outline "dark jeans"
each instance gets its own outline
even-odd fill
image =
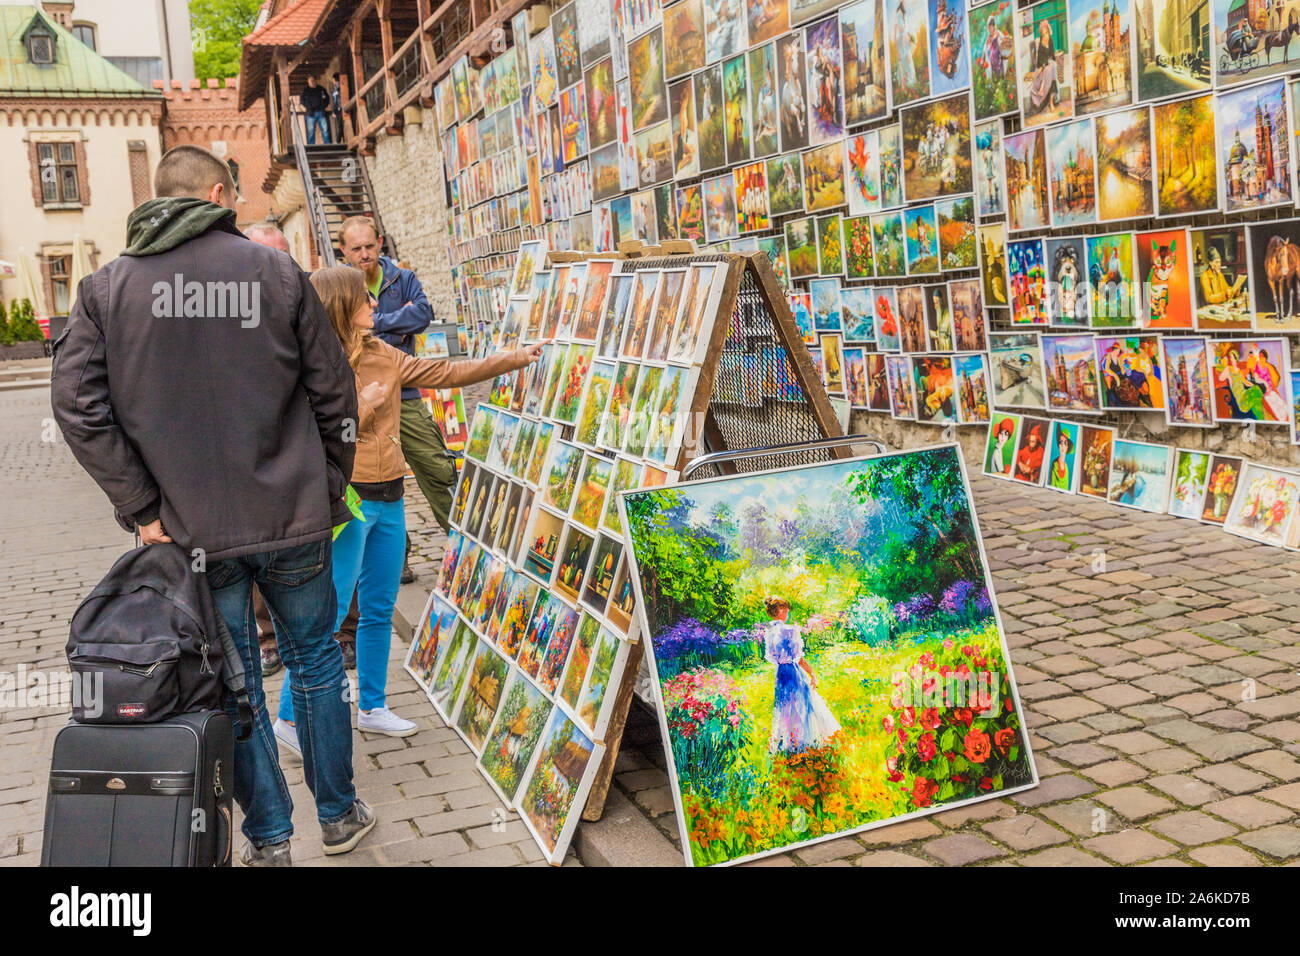
[[[331,137],[328,119],[324,110],[309,111],[306,115],[306,132],[308,145],[314,145],[316,141],[316,131],[318,128],[324,144],[331,144]]]
[[[300,546],[210,562],[206,573],[214,600],[235,641],[244,664],[256,724],[249,740],[235,743],[234,795],[246,817],[241,830],[256,847],[283,841],[293,834],[291,798],[279,765],[278,752],[263,691],[252,595],[254,581],[273,618],[279,652],[288,671],[304,765],[304,778],[314,796],[321,824],[337,822],[352,808],[356,798],[353,782],[351,709],[341,653],[333,637],[337,604],[333,585],[331,541],[325,540]],[[232,701],[226,707],[234,717]]]

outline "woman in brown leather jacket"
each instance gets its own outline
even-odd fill
[[[405,550],[404,477],[408,469],[399,444],[401,386],[444,388],[471,385],[528,365],[542,356],[542,343],[478,360],[453,361],[414,358],[369,334],[372,313],[361,271],[343,265],[318,270],[311,278],[356,377],[359,415],[354,438],[357,450],[350,482],[360,497],[363,519],[349,521],[333,544],[333,567],[336,598],[336,631],[348,613],[351,593],[356,589],[360,614],[357,630],[358,730],[404,737],[416,732],[416,725],[387,710],[385,694],[393,612]],[[290,695],[282,692],[276,734],[296,744]]]

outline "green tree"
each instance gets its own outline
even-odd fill
[[[12,342],[9,338],[9,323],[5,307],[3,301],[0,301],[0,346],[10,345]]]
[[[983,576],[977,556],[974,528],[954,448],[944,448],[915,454],[894,456],[868,463],[847,478],[851,493],[860,500],[883,500],[910,519],[914,532],[907,538],[892,533],[877,554],[878,591],[897,599],[923,591],[934,595],[959,577],[979,582]]]
[[[242,38],[253,31],[262,0],[190,0],[189,7],[196,76],[202,81],[209,79],[226,80],[239,74]]]
[[[45,337],[44,333],[36,319],[33,307],[29,299],[24,299],[11,306],[10,316],[5,333],[5,344],[13,344],[31,341],[43,341]]]
[[[737,571],[733,563],[724,560],[718,542],[691,526],[687,520],[695,503],[679,489],[663,489],[641,497],[625,499],[629,529],[636,551],[648,616],[656,633],[681,617],[693,617],[722,632],[734,626],[733,593]]]

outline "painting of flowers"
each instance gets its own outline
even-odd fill
[[[604,749],[603,745],[595,745],[558,706],[554,710],[519,807],[522,817],[551,862],[559,862],[577,822],[577,816],[585,802],[585,795]]]
[[[481,769],[508,806],[512,806],[529,759],[545,727],[550,705],[541,691],[515,670],[503,703],[489,732],[479,763]]]
[[[662,705],[660,717],[685,856],[691,865],[733,863],[890,822],[902,816],[945,808],[1033,786],[1036,778],[960,453],[955,445],[631,492],[623,498],[652,673]]]

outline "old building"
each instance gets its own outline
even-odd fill
[[[239,105],[247,110],[259,96],[265,103],[271,163],[264,187],[284,214],[282,226],[294,247],[313,245],[320,262],[332,258],[333,232],[346,210],[360,210],[377,216],[398,254],[420,277],[437,319],[456,319],[451,267],[448,202],[441,141],[435,118],[433,87],[462,55],[485,61],[494,37],[507,44],[511,20],[530,0],[492,4],[479,0],[287,0],[271,0],[264,22],[244,42]],[[312,74],[328,91],[337,72],[340,82],[344,132],[343,146],[295,148],[294,126],[303,122],[295,100]]]
[[[29,5],[0,5],[0,179],[8,185],[0,194],[0,257],[35,256],[41,274],[47,315],[66,314],[71,293],[71,255],[77,235],[88,245],[92,268],[117,256],[125,245],[125,222],[132,209],[151,195],[151,174],[160,157],[160,127],[164,106],[162,93],[140,84],[73,35],[52,16]],[[9,278],[0,287],[6,300],[16,294],[16,283]]]

